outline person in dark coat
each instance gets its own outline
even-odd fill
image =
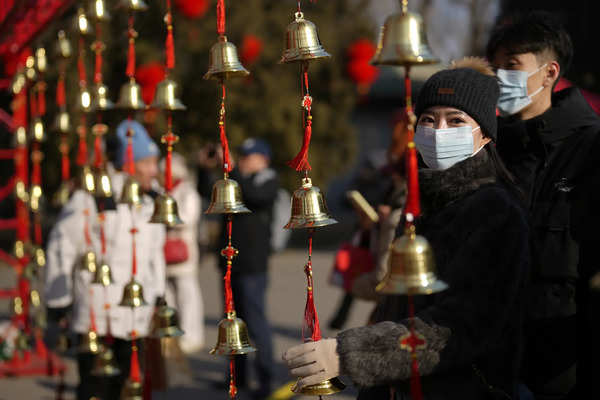
[[[447,290],[432,295],[415,297],[415,330],[425,338],[426,344],[417,353],[422,382],[423,398],[427,400],[515,399],[521,346],[522,308],[522,293],[529,264],[528,227],[524,211],[510,185],[511,179],[495,151],[496,127],[495,108],[499,90],[493,72],[483,60],[470,59],[456,64],[455,68],[435,73],[424,85],[419,94],[415,113],[419,117],[414,141],[425,165],[419,172],[421,189],[422,215],[416,222],[417,233],[426,237],[434,253],[438,278],[450,285]],[[299,377],[298,388],[338,375],[347,375],[360,390],[359,399],[410,399],[411,354],[399,345],[399,339],[409,332],[407,299],[403,296],[382,296],[376,312],[376,323],[369,326],[344,330],[337,337],[290,348],[284,355],[292,374]]]
[[[600,150],[600,121],[577,88],[569,88],[553,93],[554,87],[569,66],[573,53],[570,37],[553,15],[542,12],[533,12],[505,19],[493,32],[487,47],[487,55],[496,69],[500,84],[498,150],[507,167],[517,179],[517,183],[526,196],[531,225],[532,261],[531,285],[527,289],[526,345],[523,369],[523,379],[537,400],[579,398],[575,392],[588,393],[587,398],[600,398],[600,388],[593,382],[598,366],[600,329],[597,315],[600,304],[600,293],[589,288],[600,268],[598,253],[600,238],[597,231],[600,224],[600,169],[597,161]]]

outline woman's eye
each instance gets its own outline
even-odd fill
[[[420,122],[425,123],[433,123],[434,121],[434,119],[432,117],[428,116],[422,116],[420,120]]]
[[[466,123],[466,121],[464,119],[460,118],[456,117],[458,118],[452,118],[450,121],[451,124],[456,125],[460,125]]]

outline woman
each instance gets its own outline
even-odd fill
[[[417,232],[428,239],[433,249],[439,278],[448,283],[449,289],[433,295],[415,297],[415,329],[425,340],[425,345],[417,351],[424,399],[516,399],[520,346],[522,289],[529,261],[528,230],[524,213],[511,187],[511,179],[499,160],[493,143],[496,138],[496,120],[495,111],[499,90],[494,74],[483,60],[467,59],[450,69],[436,73],[425,83],[419,94],[415,112],[418,119],[415,142],[424,164],[420,172],[422,215],[417,221]],[[379,304],[374,325],[342,331],[334,338],[290,348],[284,355],[292,374],[300,377],[297,388],[339,375],[347,375],[361,390],[359,399],[391,399],[410,398],[411,356],[399,344],[399,339],[408,333],[406,298],[401,296],[384,296]]]

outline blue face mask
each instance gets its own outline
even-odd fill
[[[497,76],[500,88],[500,94],[497,106],[501,116],[514,115],[522,110],[532,102],[532,98],[543,90],[543,85],[531,94],[528,94],[527,88],[528,78],[534,75],[548,64],[545,64],[529,74],[527,71],[497,69]]]
[[[431,169],[442,170],[448,169],[457,163],[466,159],[472,156],[474,146],[473,133],[481,127],[473,129],[469,126],[456,127],[443,129],[436,129],[426,126],[418,125],[416,130],[414,139],[416,147],[423,159],[426,165]]]

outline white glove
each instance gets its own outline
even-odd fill
[[[286,361],[292,375],[300,378],[292,389],[296,393],[305,386],[309,386],[338,376],[340,371],[340,367],[339,356],[336,350],[337,342],[336,338],[329,338],[314,342],[310,342],[290,348],[283,355],[283,360]]]

